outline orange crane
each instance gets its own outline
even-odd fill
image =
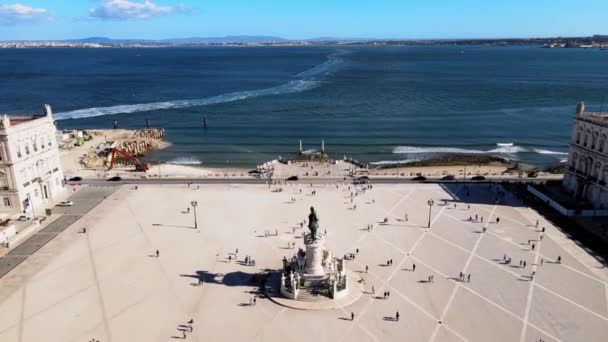
[[[151,167],[151,165],[150,164],[142,163],[139,159],[128,153],[119,149],[113,147],[108,170],[108,171],[112,169],[114,165],[116,158],[116,154],[118,154],[134,162],[135,164],[135,170],[133,171],[140,172],[144,172],[148,171]]]

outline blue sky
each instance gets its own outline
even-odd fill
[[[0,0],[0,40],[41,39],[64,39],[100,36],[115,38],[141,38],[150,39],[236,35],[271,35],[294,39],[318,37],[409,38],[481,38],[559,36],[577,36],[608,33],[608,0],[374,0],[180,0]]]

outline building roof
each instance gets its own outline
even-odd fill
[[[583,113],[577,114],[577,118],[586,121],[603,125],[608,125],[608,112],[585,112]]]

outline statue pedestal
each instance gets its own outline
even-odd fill
[[[305,241],[306,248],[305,265],[305,275],[316,276],[321,276],[326,275],[322,264],[323,259],[324,242],[324,238],[320,237],[315,241],[311,240],[309,236],[306,236]]]

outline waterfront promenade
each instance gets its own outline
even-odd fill
[[[602,341],[608,333],[608,272],[598,261],[565,237],[561,231],[498,187],[480,184],[374,184],[372,190],[354,190],[353,184],[328,183],[274,185],[262,184],[154,184],[123,185],[0,280],[0,341],[86,341],[95,338],[101,341],[164,341],[183,338],[196,341],[279,341],[521,341]],[[346,264],[365,280],[364,293],[358,301],[342,309],[314,311],[288,309],[268,300],[259,291],[259,276],[281,267],[281,258],[294,254],[290,242],[302,247],[300,223],[306,216],[311,205],[319,212],[322,232],[328,231],[328,247],[337,255],[356,252],[356,258]],[[193,200],[197,202],[198,229],[194,228]],[[256,267],[239,263],[247,256],[254,258]],[[431,198],[431,229],[427,228]],[[505,265],[505,255],[513,261]],[[385,300],[381,294],[391,292]]]

